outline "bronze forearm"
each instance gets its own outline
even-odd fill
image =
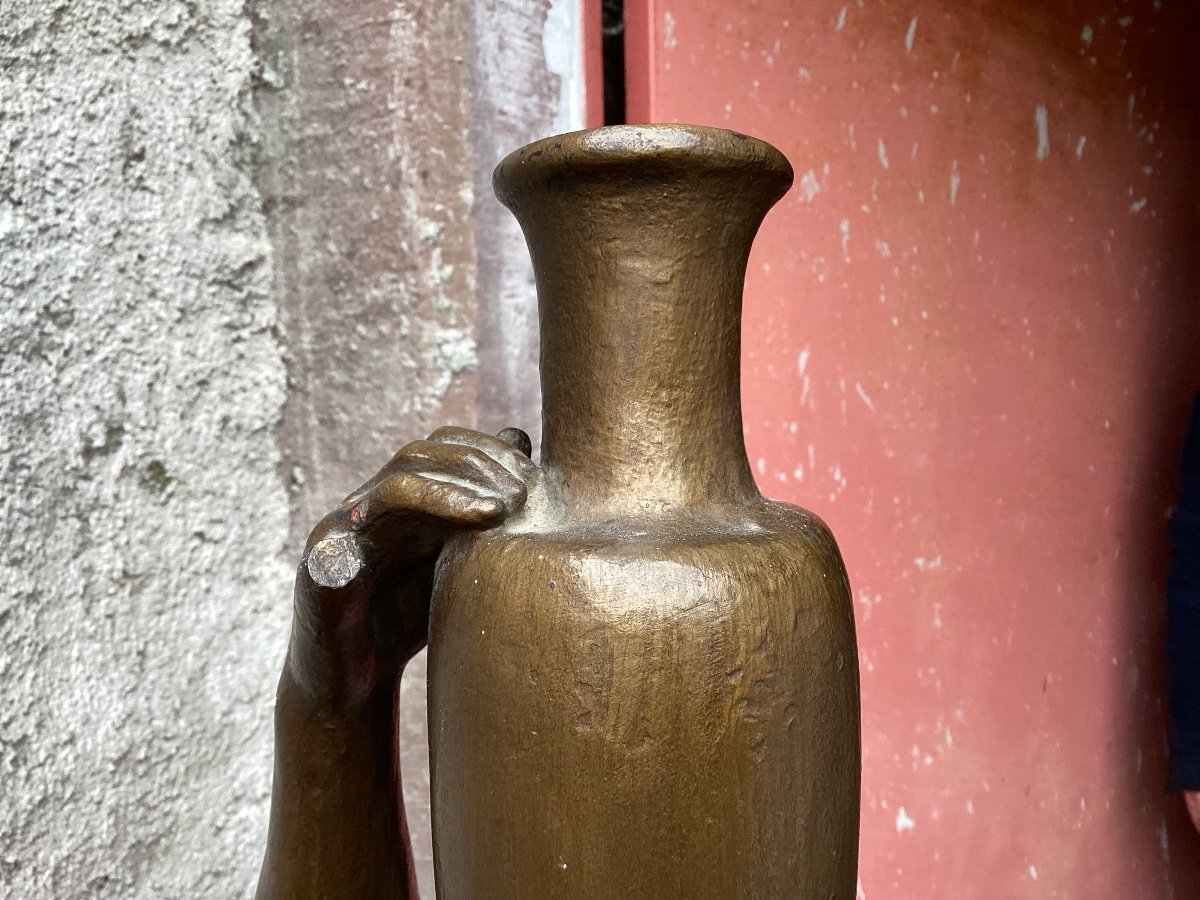
[[[276,750],[270,832],[256,900],[415,900],[417,894],[404,813],[395,742],[397,692],[384,693],[358,709],[339,715],[317,715],[310,707],[286,667],[279,686],[275,716]]]

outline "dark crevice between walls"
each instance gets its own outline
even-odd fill
[[[625,21],[624,0],[604,0],[601,6],[602,24],[602,52],[604,107],[604,125],[626,124],[625,82]]]

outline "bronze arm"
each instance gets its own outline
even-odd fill
[[[260,900],[408,900],[417,896],[402,796],[396,739],[399,680],[405,665],[425,644],[434,567],[445,539],[459,530],[493,528],[525,503],[527,482],[536,472],[525,433],[508,428],[497,437],[457,428],[444,428],[403,448],[379,473],[318,524],[309,537],[295,582],[292,634],[278,689],[275,717],[276,752],[268,844],[256,896]]]

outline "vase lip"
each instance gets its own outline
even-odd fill
[[[632,124],[608,126],[556,135],[535,141],[508,154],[497,166],[493,174],[493,185],[500,200],[506,200],[518,184],[538,176],[550,176],[557,170],[580,171],[657,164],[694,171],[713,170],[742,170],[777,186],[781,195],[791,184],[794,176],[792,167],[782,152],[763,140],[723,128],[683,124]]]

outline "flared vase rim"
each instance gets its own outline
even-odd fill
[[[791,185],[794,176],[792,166],[782,152],[764,140],[724,128],[684,124],[631,124],[609,126],[566,133],[537,140],[510,153],[498,164],[493,174],[493,185],[502,202],[523,183],[567,171],[579,173],[595,170],[657,165],[686,167],[693,172],[741,170],[776,185],[781,193]]]

